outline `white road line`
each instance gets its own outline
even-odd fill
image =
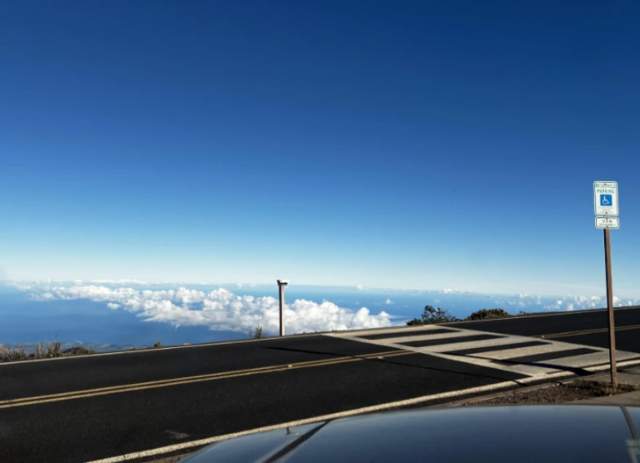
[[[534,346],[487,352],[485,353],[477,353],[471,355],[475,355],[496,360],[506,360],[525,356],[556,352],[560,353],[563,351],[570,351],[576,349],[576,345],[565,343],[551,343],[547,345]]]
[[[373,340],[385,345],[398,344],[402,344],[408,342],[418,341],[437,340],[470,336],[475,336],[475,334],[471,334],[463,332],[458,331],[450,333],[426,334],[422,334],[411,336],[398,337],[394,338],[374,339]]]
[[[544,363],[551,365],[557,365],[574,367],[578,368],[586,366],[600,364],[609,362],[609,355],[608,351],[596,352],[598,353],[565,357],[558,359],[547,360]],[[616,358],[618,362],[640,357],[640,355],[635,353],[623,351],[617,351]]]
[[[578,368],[585,366],[601,364],[609,361],[609,357],[608,352],[596,352],[598,353],[571,356],[555,359],[545,360],[544,364],[563,366]]]
[[[422,325],[427,328],[419,329],[415,327],[408,327],[405,329],[400,328],[385,330],[382,333],[372,330],[374,334],[390,334],[397,333],[402,334],[417,331],[412,336],[421,336],[423,335],[429,339],[434,339],[478,335],[493,335],[500,338],[509,338],[514,336],[505,334],[474,330],[457,328],[453,331],[445,333],[429,333],[429,332],[443,327],[436,325]],[[365,333],[348,331],[347,332],[331,333],[324,334],[326,336],[335,337],[363,342],[372,342],[378,344],[387,344],[391,340],[395,340],[399,342],[401,340],[409,340],[411,336],[403,336],[375,339],[368,339],[362,336],[369,335]],[[534,338],[522,338],[529,340]]]
[[[427,332],[435,330],[446,329],[455,332],[459,330],[458,328],[443,327],[438,325],[421,325],[415,326],[396,327],[384,329],[376,329],[352,331],[325,333],[323,334],[334,337],[356,337],[360,338],[365,336],[374,335],[379,335],[397,333],[420,332]]]
[[[531,341],[531,338],[510,336],[508,337],[476,341],[462,342],[454,344],[438,345],[430,346],[430,350],[437,352],[452,352],[460,350],[483,348],[490,348],[496,346],[506,346],[519,343]],[[477,354],[468,354],[472,356]]]
[[[513,363],[505,366],[504,370],[509,372],[518,373],[527,376],[532,379],[541,378],[546,377],[555,373],[562,371],[562,367],[554,368],[546,366],[542,366],[533,364],[523,364]],[[495,363],[490,367],[495,368]],[[503,364],[499,364],[502,366]]]

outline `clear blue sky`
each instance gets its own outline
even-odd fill
[[[6,278],[109,279],[270,282],[283,275],[296,282],[402,288],[456,288],[476,291],[591,295],[603,292],[602,235],[593,226],[592,181],[600,178],[620,181],[622,229],[613,235],[616,287],[622,295],[640,296],[640,3],[632,1],[438,2],[127,1],[1,2],[0,16],[0,267]]]

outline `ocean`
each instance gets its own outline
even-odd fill
[[[94,282],[0,284],[0,345],[28,347],[41,342],[59,341],[68,346],[82,344],[101,351],[153,345],[174,345],[249,338],[256,326],[264,326],[266,334],[275,334],[277,318],[277,286],[154,284],[156,285]],[[447,290],[409,291],[340,287],[301,286],[290,285],[285,297],[290,311],[288,333],[398,325],[420,315],[425,304],[441,307],[458,318],[464,318],[477,309],[499,307],[514,313],[601,307],[603,302],[601,297],[568,296],[561,298],[524,295],[492,295]],[[638,301],[621,301],[630,304]]]

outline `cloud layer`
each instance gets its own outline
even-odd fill
[[[248,333],[261,326],[266,334],[274,334],[278,331],[279,321],[278,301],[272,297],[244,295],[237,295],[224,288],[211,291],[206,291],[181,287],[177,289],[145,289],[129,287],[116,287],[93,284],[71,284],[69,285],[35,285],[21,288],[28,291],[33,297],[43,300],[61,300],[84,299],[105,303],[110,310],[125,310],[136,314],[145,321],[168,323],[174,326],[206,326],[213,330],[225,330]],[[383,311],[374,315],[365,307],[354,311],[327,301],[320,303],[303,299],[297,299],[286,306],[284,317],[287,334],[296,333],[383,327],[391,325],[390,315]]]

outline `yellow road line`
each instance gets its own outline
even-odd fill
[[[191,452],[207,445],[225,440],[258,433],[283,429],[369,413],[378,412],[400,408],[427,404],[431,402],[468,396],[473,396],[485,393],[508,389],[514,386],[514,381],[503,381],[503,382],[422,396],[367,406],[361,408],[345,410],[318,416],[304,418],[226,434],[216,435],[196,440],[149,449],[93,460],[86,463],[124,463],[144,459],[144,461],[152,457],[158,458],[168,454],[176,454],[180,452]],[[522,383],[538,383],[543,379],[547,381],[576,376],[574,372],[563,371],[555,373],[526,378],[518,381]],[[640,360],[622,361],[619,366],[629,366],[639,364]],[[606,369],[609,365],[584,368],[588,371],[594,372]]]
[[[335,365],[379,358],[386,358],[414,354],[414,352],[391,350],[377,353],[355,356],[347,356],[331,359],[307,361],[289,364],[283,364],[254,368],[175,378],[112,386],[52,394],[5,400],[0,401],[0,409],[10,408],[54,402],[109,395],[113,394],[175,386],[200,382],[234,378],[251,375],[273,373],[298,369]]]
[[[542,338],[548,339],[552,339],[566,337],[586,335],[593,334],[604,333],[608,332],[608,328],[599,328],[595,329],[571,331],[539,335]],[[632,325],[624,325],[616,327],[616,331],[627,331],[631,330],[640,329],[640,324],[636,324]]]

